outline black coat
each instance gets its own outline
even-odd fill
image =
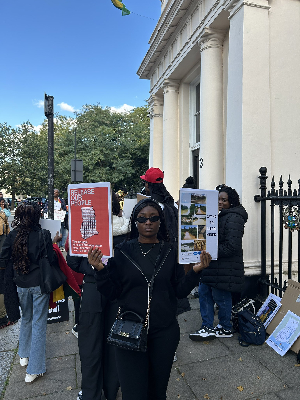
[[[232,292],[241,292],[243,287],[244,277],[243,251],[242,246],[242,240],[244,232],[244,226],[248,218],[248,215],[244,207],[240,205],[240,206],[224,209],[220,213],[218,219],[218,259],[211,262],[208,268],[202,271],[201,278],[201,282],[215,288]]]
[[[8,317],[10,321],[15,321],[20,318],[19,303],[16,284],[15,281],[15,275],[13,267],[12,254],[12,248],[18,231],[18,227],[9,233],[3,245],[0,257],[0,273],[2,269],[1,279],[4,279],[4,301]],[[30,233],[28,239],[28,256],[31,264],[38,264],[43,243],[40,243],[39,232],[41,228],[37,225]],[[48,258],[51,265],[57,262],[57,257],[52,245],[51,235],[48,230],[44,230],[45,234],[45,239]],[[27,276],[30,278],[30,272]]]
[[[122,311],[132,311],[145,318],[146,314],[148,299],[148,285],[144,276],[138,267],[143,271],[143,265],[136,266],[134,250],[135,252],[137,239],[133,239],[118,246],[115,250],[114,257],[110,259],[107,266],[102,270],[95,273],[98,289],[103,294],[111,300],[118,299],[118,303]],[[199,283],[200,275],[191,270],[186,276],[182,265],[177,264],[177,255],[173,246],[167,242],[163,244],[157,265],[157,274],[154,279],[153,292],[150,308],[150,329],[159,329],[167,327],[175,320],[176,316],[177,302],[176,297],[181,298],[186,297],[195,286]]]

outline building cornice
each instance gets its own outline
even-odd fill
[[[225,6],[224,4],[224,9],[228,10],[230,12],[229,19],[230,19],[241,10],[244,6],[256,8],[261,9],[268,10],[272,7],[269,4],[269,0],[246,1],[244,0],[227,0]]]
[[[162,54],[166,53],[166,48],[170,40],[174,40],[184,25],[188,23],[190,16],[201,3],[199,0],[175,0],[167,5],[163,12],[161,17],[149,41],[150,47],[137,72],[140,78],[146,79],[150,79],[152,72],[159,62]],[[188,41],[193,37],[193,44],[198,40],[203,28],[208,25],[209,18],[215,13],[217,8],[220,8],[220,11],[224,10],[223,6],[225,0],[215,0],[194,32],[190,32],[188,36]],[[186,43],[182,43],[182,49],[186,47]],[[192,36],[196,35],[196,39]]]
[[[169,39],[176,29],[179,21],[185,14],[187,10],[191,3],[198,1],[196,0],[175,0],[167,4],[151,36],[149,41],[150,47],[143,60],[137,72],[140,77],[146,78],[150,79],[147,76],[149,71],[161,53]]]

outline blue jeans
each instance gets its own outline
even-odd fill
[[[46,372],[46,339],[47,321],[49,302],[49,294],[42,294],[41,292],[40,285],[35,287],[25,288],[17,287],[18,295],[22,313],[19,342],[19,349],[18,353],[21,358],[29,358],[29,362],[27,368],[27,373],[32,374],[40,374]]]
[[[64,222],[62,222],[61,225],[61,230],[60,230],[62,235],[62,239],[60,243],[59,242],[59,247],[65,247],[65,243],[67,238],[68,232],[68,231],[64,226]]]
[[[202,327],[205,326],[213,329],[214,315],[214,302],[218,305],[219,309],[218,316],[220,325],[227,330],[232,330],[231,317],[232,301],[231,292],[226,291],[214,288],[200,282],[198,291],[199,295],[200,310],[202,319]]]

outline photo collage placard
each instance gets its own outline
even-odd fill
[[[214,190],[188,189],[180,189],[179,216],[179,230],[178,241],[179,263],[183,264],[199,262],[201,251],[206,250],[211,254],[213,259],[217,259],[218,233],[218,191]]]

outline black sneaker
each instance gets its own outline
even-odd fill
[[[211,340],[215,338],[216,337],[214,329],[204,326],[198,331],[189,335],[189,338],[194,341],[200,341]]]
[[[83,400],[83,395],[81,390],[78,394],[77,399],[78,400]]]
[[[78,338],[78,328],[77,324],[73,326],[75,327],[72,328],[72,332],[75,337]]]
[[[218,325],[215,329],[215,336],[219,338],[223,337],[228,338],[233,336],[233,332],[231,330],[227,330],[222,327],[218,328]]]

